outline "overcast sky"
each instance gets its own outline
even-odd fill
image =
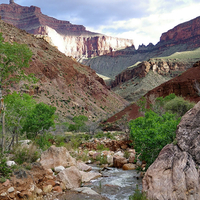
[[[140,44],[144,44],[146,45],[150,43],[156,44],[159,40],[162,33],[167,31],[177,25],[184,22],[200,16],[200,0],[58,0],[13,0],[18,4],[25,6],[30,6],[32,5],[40,7],[43,14],[62,20],[70,21],[71,23],[85,26],[87,30],[105,34],[111,36],[133,39],[136,47]],[[9,3],[9,0],[0,0],[0,3]]]

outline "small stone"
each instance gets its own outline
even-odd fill
[[[15,161],[8,161],[6,162],[7,166],[11,167],[12,165],[16,165]]]
[[[35,190],[35,185],[31,185],[29,191],[32,192]]]
[[[8,191],[8,193],[14,192],[15,191],[14,187],[10,187],[7,191]]]
[[[10,185],[10,182],[8,178],[3,184],[3,186],[5,186],[6,187]]]
[[[124,164],[122,168],[124,169],[122,170],[135,170],[136,169],[136,165],[131,163],[127,163],[129,164]]]
[[[43,191],[39,188],[36,188],[35,191],[36,194],[41,195]]]
[[[62,188],[59,186],[55,186],[53,189],[53,191],[60,193],[62,192]]]
[[[51,186],[53,185],[48,185],[43,187],[43,191],[44,193],[48,193],[51,192],[53,187]]]
[[[1,193],[2,198],[3,197],[7,196],[7,193],[5,192],[3,193]]]
[[[66,168],[62,166],[58,166],[54,168],[55,173],[56,172],[59,172],[65,169]]]
[[[54,179],[53,176],[47,175],[46,174],[45,178],[50,179]]]
[[[54,182],[56,181],[51,180],[47,180],[46,183],[48,185],[52,185],[54,187],[56,183]]]

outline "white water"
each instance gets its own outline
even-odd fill
[[[130,195],[133,195],[136,188],[136,185],[138,185],[139,189],[142,189],[142,181],[139,177],[139,175],[136,170],[127,170],[125,171],[121,169],[113,168],[108,168],[111,170],[106,170],[102,172],[104,177],[102,177],[98,179],[92,181],[92,185],[91,188],[102,195],[103,196],[108,198],[111,200],[128,200]],[[93,171],[99,171],[100,168],[96,167],[93,166]]]

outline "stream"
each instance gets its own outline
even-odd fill
[[[107,168],[110,170],[105,170],[101,172],[103,175],[103,177],[97,179],[92,181],[90,187],[97,192],[103,196],[106,197],[111,200],[128,200],[130,195],[133,195],[137,184],[140,191],[142,188],[142,180],[143,179],[139,178],[139,175],[136,170],[124,170],[116,168]],[[94,172],[99,172],[100,168],[96,166],[92,166]]]

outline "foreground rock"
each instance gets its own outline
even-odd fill
[[[81,182],[82,178],[80,171],[74,166],[67,168],[66,169],[61,171],[58,175],[59,180],[63,183],[65,184],[66,189],[70,189],[77,188],[81,186]]]
[[[200,102],[195,105],[193,109],[189,110],[182,118],[177,130],[176,137],[177,143],[176,145],[172,144],[167,145],[163,148],[155,162],[150,166],[145,175],[143,179],[143,191],[147,193],[148,198],[154,200],[166,200],[164,199],[173,200],[196,200],[200,199],[200,189],[199,177],[200,173],[199,169],[200,161],[200,143],[199,145],[200,137]]]
[[[76,165],[76,161],[75,159],[71,157],[69,153],[65,147],[59,147],[51,146],[50,148],[42,153],[40,162],[43,167],[47,169],[55,168],[56,167],[61,166],[65,167],[70,166],[74,166]]]

